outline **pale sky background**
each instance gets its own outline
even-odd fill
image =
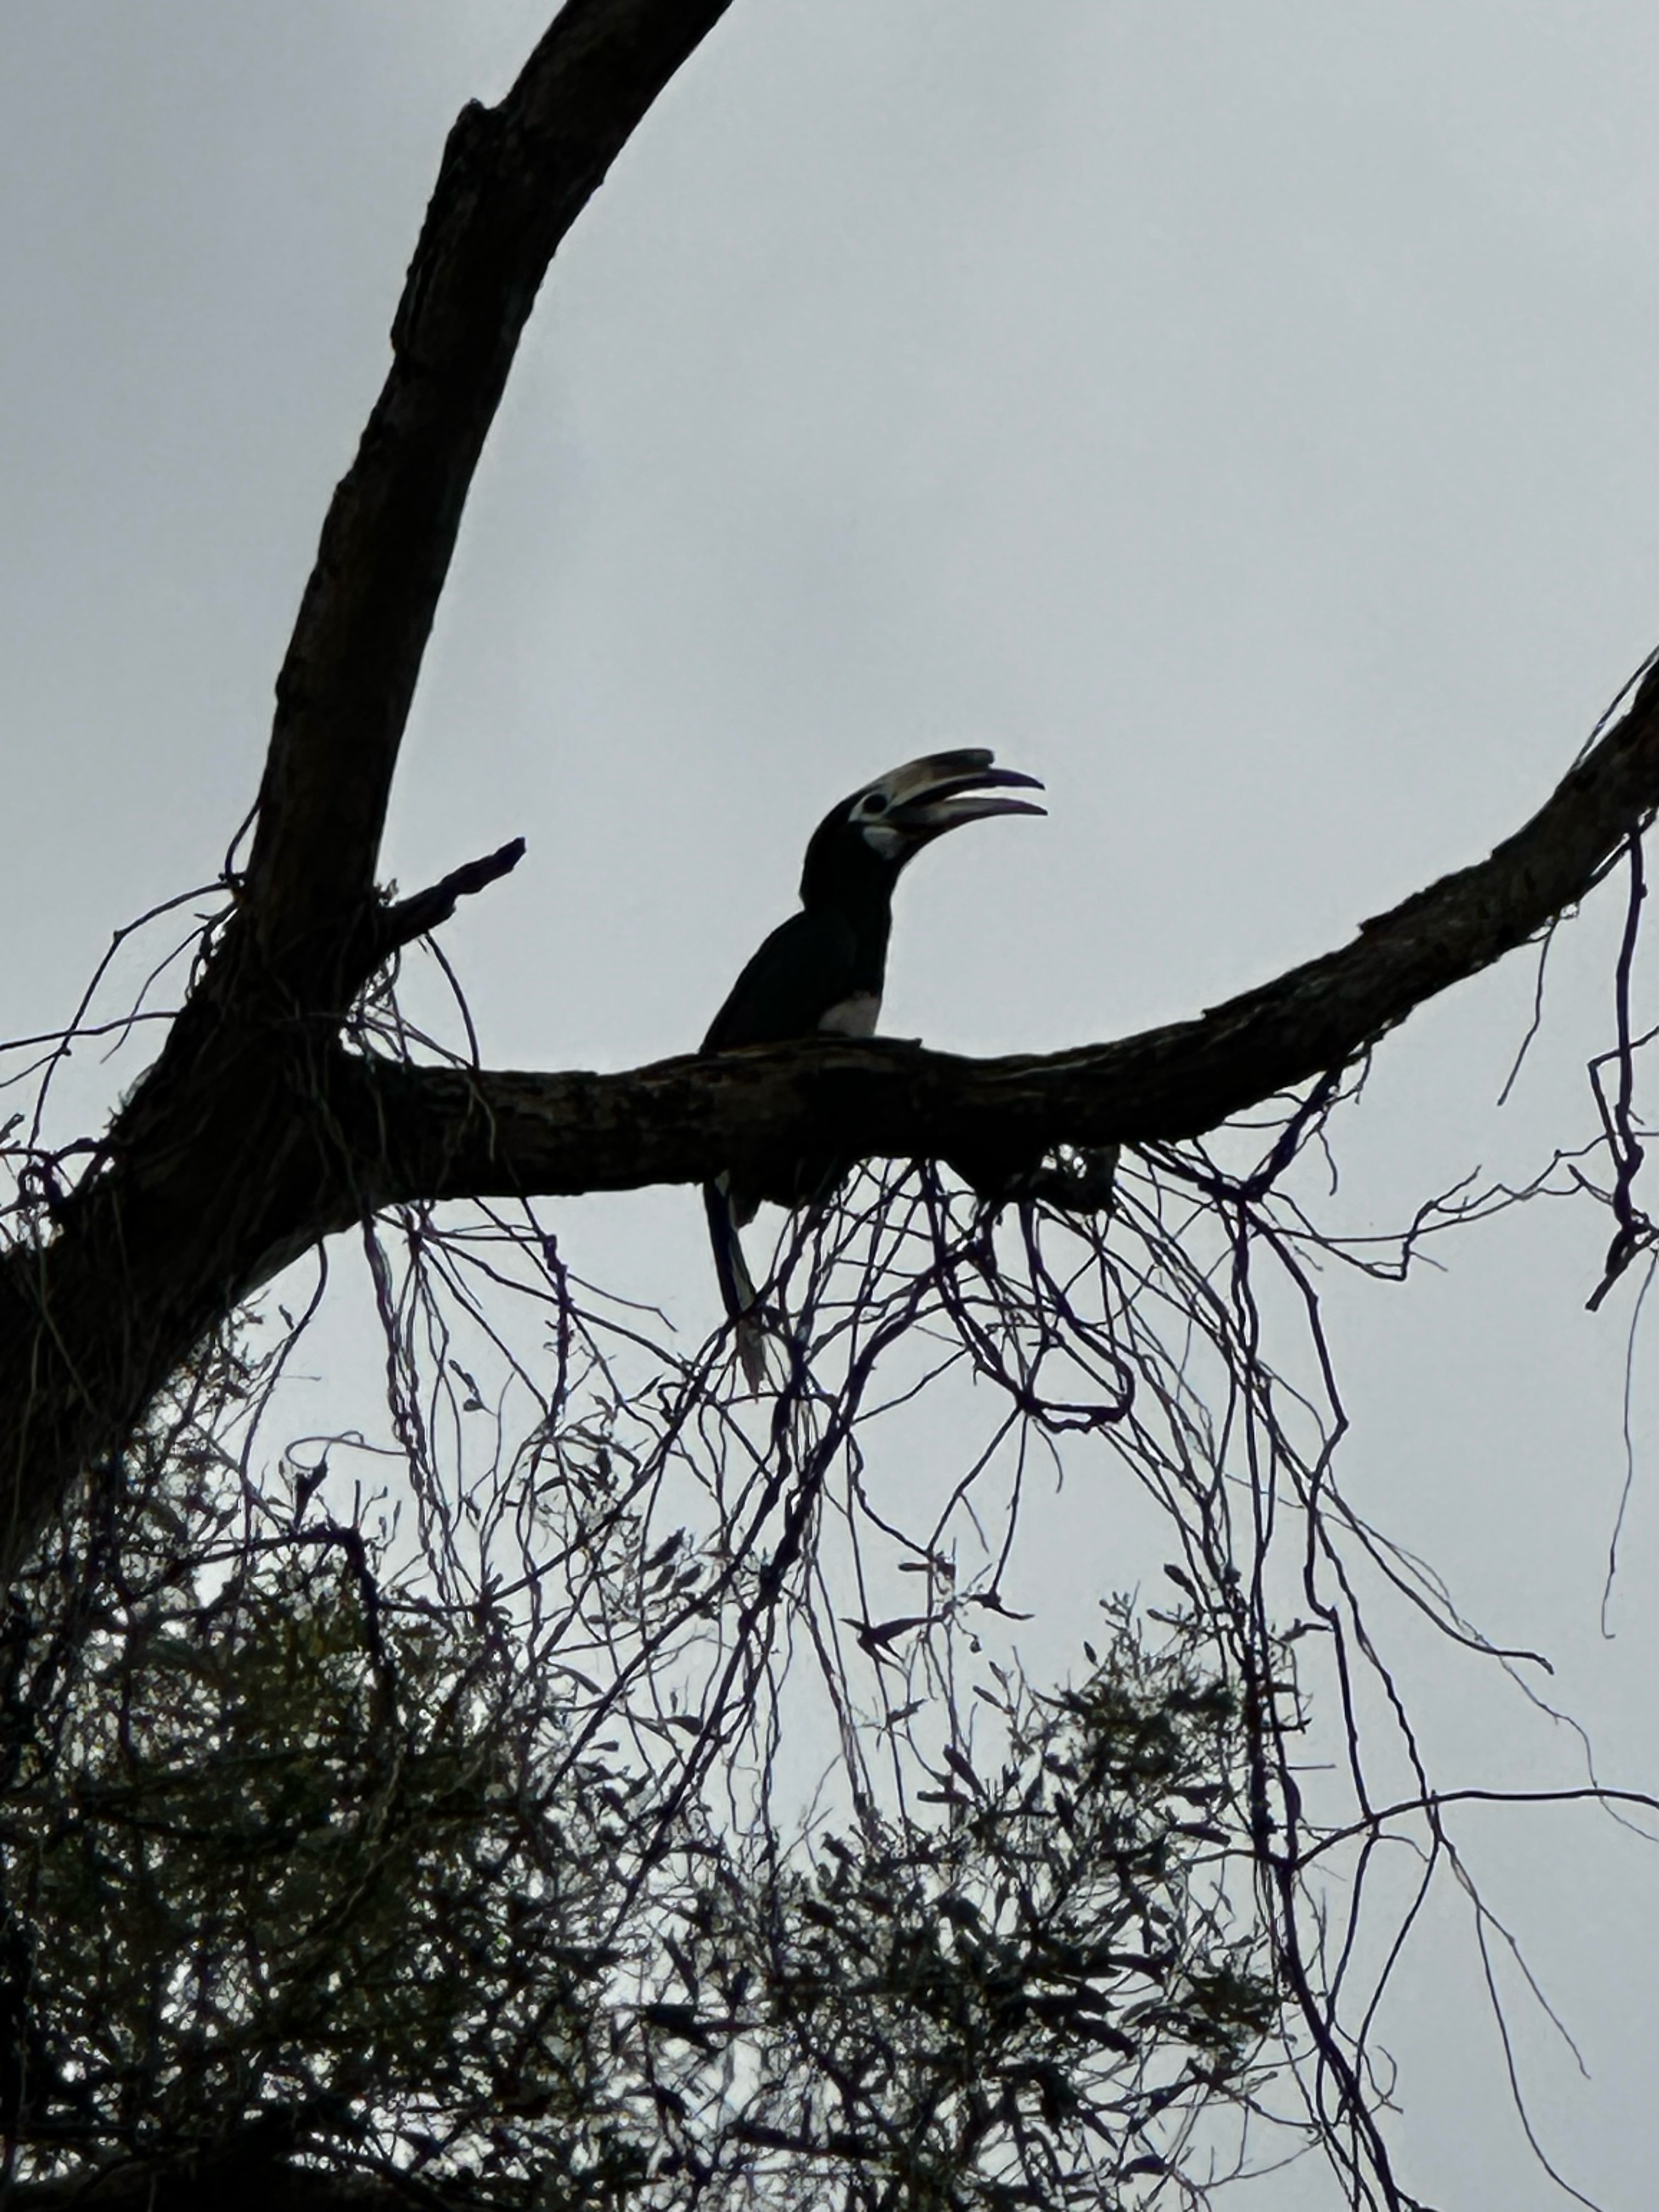
[[[622,1066],[692,1045],[752,943],[790,908],[804,838],[829,803],[873,771],[939,744],[980,741],[1049,782],[1051,819],[974,830],[927,856],[904,886],[884,1026],[965,1052],[1056,1047],[1188,1014],[1343,939],[1359,919],[1487,849],[1539,804],[1659,629],[1659,23],[1626,0],[739,0],[630,146],[555,264],[481,470],[404,754],[384,865],[408,889],[522,832],[526,861],[444,933],[495,1063]],[[464,99],[501,93],[550,9],[483,0],[8,0],[0,91],[0,639],[7,699],[6,1035],[62,1021],[116,924],[214,872],[256,788],[275,674],[325,507],[386,368],[386,332],[447,126]],[[1556,1659],[1551,1696],[1592,1730],[1603,1779],[1659,1784],[1659,1454],[1650,1334],[1635,1366],[1636,1477],[1607,1639],[1598,1608],[1624,1466],[1620,1402],[1632,1285],[1589,1318],[1605,1220],[1541,1207],[1447,1248],[1448,1274],[1335,1296],[1333,1323],[1354,1424],[1346,1487],[1398,1539],[1433,1559],[1483,1626]],[[1650,2207],[1659,2160],[1659,1855],[1588,1812],[1471,1816],[1457,1832],[1583,2051],[1589,2081],[1530,2023],[1518,2044],[1550,2155],[1609,2212]],[[1516,1174],[1589,1129],[1583,1058],[1607,1040],[1616,900],[1601,899],[1559,945],[1543,1033],[1514,1104],[1493,1109],[1532,993],[1524,959],[1448,996],[1387,1045],[1345,1141],[1344,1222],[1388,1226],[1474,1165]],[[1445,2207],[1561,2203],[1519,2139],[1462,1921],[1448,1905],[1407,1965],[1382,2039],[1401,2059],[1401,2179]],[[1571,1743],[1422,1644],[1401,1660],[1443,1780],[1560,1786],[1579,1778]],[[593,1272],[712,1322],[713,1295],[693,1197],[659,1191],[562,1215]],[[1109,1517],[1030,1577],[1121,1587]],[[1336,2201],[1313,2172],[1253,2192],[1276,2208]]]

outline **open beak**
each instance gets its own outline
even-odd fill
[[[919,844],[969,822],[1003,814],[1044,814],[1045,808],[1029,800],[1000,795],[1012,789],[1042,790],[1039,779],[1012,769],[997,768],[989,750],[969,749],[921,758],[894,772],[887,782],[891,799],[885,822]]]

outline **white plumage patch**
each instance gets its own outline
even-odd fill
[[[878,822],[860,823],[860,833],[866,844],[881,858],[890,861],[901,860],[913,848],[915,841],[905,836],[899,830]]]
[[[833,1006],[820,1018],[818,1031],[857,1039],[874,1036],[882,1003],[879,994],[866,992],[852,994]]]

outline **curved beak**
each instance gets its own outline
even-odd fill
[[[1045,808],[1030,800],[1000,795],[1012,789],[1042,790],[1040,780],[1015,770],[995,767],[990,750],[965,749],[921,758],[894,771],[886,781],[891,799],[885,823],[920,843],[969,822],[1002,814],[1044,814]]]

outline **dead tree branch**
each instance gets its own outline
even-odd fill
[[[460,897],[477,895],[516,867],[526,849],[524,838],[515,838],[493,853],[451,871],[432,886],[385,909],[381,921],[380,941],[387,954],[436,928],[453,916]]]

